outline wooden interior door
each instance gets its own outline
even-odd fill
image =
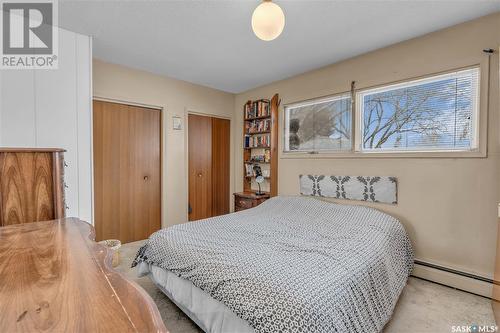
[[[230,170],[230,121],[226,119],[214,118],[212,120],[212,216],[228,214],[230,210],[229,206],[230,188],[229,180]]]
[[[161,110],[101,101],[94,101],[93,108],[94,174],[95,212],[95,218],[96,239],[118,239],[124,243],[145,239],[161,228]]]
[[[189,187],[189,209],[188,220],[192,221],[207,218],[212,216],[212,167],[211,163],[212,159],[212,118],[203,116],[190,114],[188,117],[188,164],[189,173],[188,177]]]
[[[189,193],[189,220],[192,221],[229,213],[229,199],[230,195],[229,191],[230,171],[230,121],[225,119],[191,114],[188,119]]]

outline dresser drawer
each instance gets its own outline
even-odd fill
[[[237,193],[234,193],[234,205],[235,211],[239,211],[255,207],[257,206],[269,198],[269,194],[260,195],[258,196],[253,192],[241,192]]]
[[[251,208],[254,206],[254,200],[249,198],[237,197],[235,199],[235,206],[236,210],[241,209],[239,210]]]

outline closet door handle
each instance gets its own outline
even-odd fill
[[[198,176],[200,179],[202,177],[202,173],[198,173],[197,177]]]
[[[146,183],[149,179],[149,176],[144,176],[143,179]]]

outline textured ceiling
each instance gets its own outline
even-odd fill
[[[250,23],[253,10],[260,2],[256,0],[201,1],[77,1],[59,0],[59,23],[64,28],[94,37],[94,57],[110,62],[124,65],[234,93],[240,92],[317,68],[376,49],[485,15],[500,10],[500,1],[353,1],[275,0],[282,8],[286,17],[285,29],[280,37],[270,42],[261,41],[254,36]]]

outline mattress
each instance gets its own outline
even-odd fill
[[[138,265],[138,271],[140,275],[147,275],[163,293],[167,296],[188,316],[205,332],[216,333],[250,333],[255,331],[246,322],[238,317],[229,309],[223,304],[215,299],[188,280],[182,278],[169,271],[153,265],[143,262]]]
[[[189,282],[225,306],[257,332],[376,332],[381,331],[390,317],[413,266],[413,253],[410,241],[402,224],[394,217],[369,207],[334,204],[307,197],[275,197],[254,208],[239,212],[175,226],[155,232],[139,251],[134,264],[143,263],[162,268]]]

